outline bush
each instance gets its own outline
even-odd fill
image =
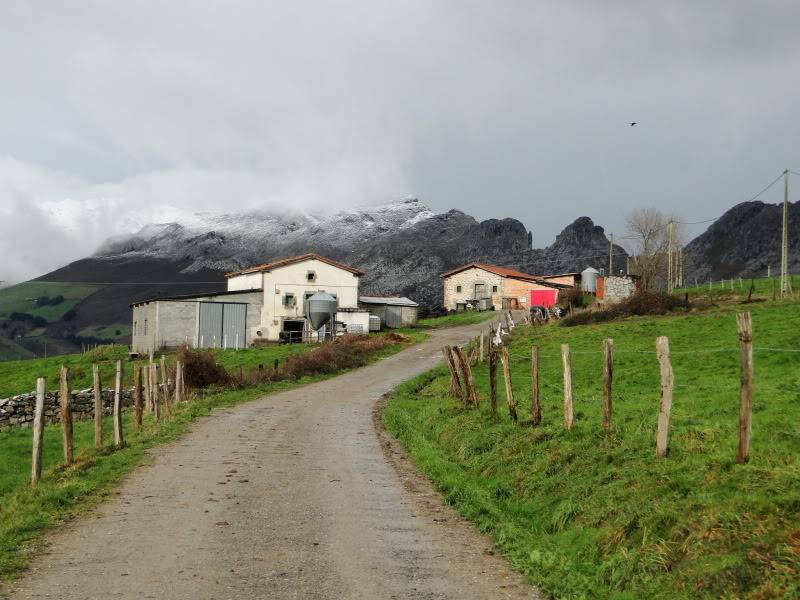
[[[24,322],[29,324],[34,327],[42,327],[47,325],[47,320],[40,316],[36,316],[25,313],[16,312],[12,312],[9,318],[13,321]]]
[[[283,365],[280,374],[288,378],[298,379],[308,375],[332,373],[345,369],[366,365],[371,355],[387,346],[407,340],[406,336],[394,333],[386,335],[379,337],[355,335],[346,335],[333,342],[325,342],[315,349],[309,352],[292,356]]]
[[[211,350],[192,349],[186,344],[177,349],[177,359],[183,363],[184,369],[184,382],[187,387],[196,389],[203,388],[213,385],[225,385],[231,383],[231,378],[223,366],[217,364],[215,353]]]
[[[565,326],[571,326],[605,322],[630,316],[655,315],[662,315],[675,310],[688,308],[687,300],[663,293],[641,291],[620,302],[605,309],[593,311],[589,310],[576,313],[562,320],[561,324]]]

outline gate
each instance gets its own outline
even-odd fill
[[[247,305],[242,303],[200,302],[199,321],[197,346],[207,348],[226,348],[243,347],[247,346],[246,331],[246,315]]]
[[[385,323],[387,327],[392,328],[397,328],[402,327],[402,307],[398,306],[386,306],[385,311]]]

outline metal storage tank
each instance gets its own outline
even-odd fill
[[[307,303],[308,318],[311,324],[313,330],[318,330],[329,322],[337,309],[337,300],[331,295],[323,292],[319,292],[308,298]]]
[[[591,267],[589,267],[581,272],[581,291],[595,293],[596,291],[596,285],[597,279],[601,272]]]

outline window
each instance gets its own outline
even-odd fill
[[[462,287],[461,285],[457,285],[456,288],[456,293],[461,293],[462,289]]]
[[[138,325],[137,321],[134,321],[133,326],[133,335],[138,335]]]
[[[147,319],[144,320],[143,331],[143,335],[147,335]]]
[[[493,293],[497,293],[498,291],[498,287],[497,285],[493,285],[492,287],[492,291]]]
[[[313,271],[308,271],[307,274],[307,280],[308,282],[312,282],[316,281],[316,273]]]
[[[288,293],[284,295],[283,300],[283,306],[287,307],[291,307],[295,306],[295,295],[292,293]]]

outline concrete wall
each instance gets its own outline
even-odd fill
[[[503,278],[493,273],[473,267],[457,273],[443,279],[443,307],[448,310],[456,310],[457,303],[475,299],[475,284],[485,284],[487,292],[484,296],[491,297],[492,303],[497,311],[502,307],[503,285]],[[497,292],[492,291],[493,286],[497,286]],[[461,286],[461,292],[458,291],[458,286]]]
[[[262,272],[240,275],[228,278],[227,283],[227,291],[241,291],[262,289],[262,284],[263,274]]]

